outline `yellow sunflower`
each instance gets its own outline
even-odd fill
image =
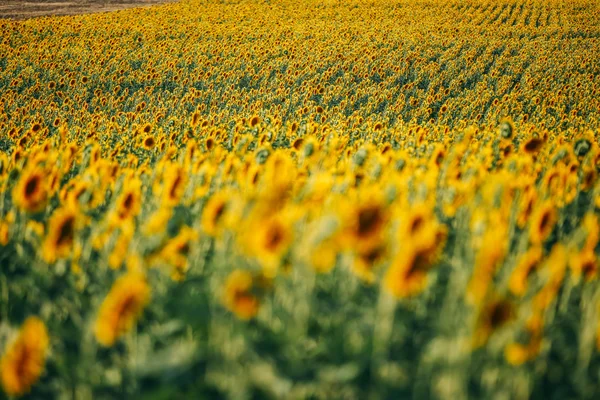
[[[478,348],[486,344],[491,335],[498,329],[502,327],[515,317],[515,307],[508,299],[494,298],[482,306],[479,311],[477,316],[474,334],[472,340],[473,347]]]
[[[123,220],[128,218],[137,216],[141,209],[141,180],[135,178],[128,181],[123,191],[117,200],[116,208],[116,212],[119,219]]]
[[[517,265],[510,275],[508,286],[510,291],[517,296],[522,296],[526,293],[528,285],[528,278],[536,269],[541,261],[542,257],[542,248],[539,246],[534,246],[521,256]]]
[[[120,336],[128,332],[133,327],[143,310],[150,300],[150,288],[146,280],[144,275],[138,272],[132,271],[121,277],[116,280],[101,306],[95,323],[94,330],[96,338],[101,345],[108,347],[112,346]]]
[[[45,172],[39,168],[32,167],[24,170],[19,179],[12,192],[13,200],[17,206],[26,211],[31,212],[37,212],[44,208],[48,199],[47,192],[47,187],[45,177]]]
[[[224,286],[223,300],[226,307],[238,317],[243,320],[248,320],[252,318],[258,313],[259,307],[259,299],[252,292],[254,285],[254,280],[253,276],[250,272],[242,270],[235,270],[228,276]]]
[[[24,323],[16,340],[8,345],[0,363],[0,374],[2,385],[6,394],[10,396],[19,396],[29,392],[30,388],[39,378],[43,370],[49,343],[49,339],[46,327],[42,321],[36,317],[29,317]]]
[[[569,265],[572,271],[573,277],[577,282],[583,277],[586,282],[587,282],[597,277],[598,273],[598,260],[595,252],[593,249],[585,248],[584,249],[571,255],[569,259]]]
[[[217,236],[222,232],[224,217],[228,210],[229,204],[230,193],[224,192],[219,192],[211,197],[206,204],[202,213],[201,222],[202,229],[210,236]]]
[[[529,235],[531,243],[535,245],[538,245],[544,242],[550,235],[556,223],[557,218],[555,206],[552,201],[548,200],[541,204],[533,213],[530,226]]]
[[[65,207],[55,211],[49,221],[48,233],[43,243],[42,252],[43,257],[46,262],[51,263],[55,262],[57,259],[66,257],[72,251],[77,224],[78,213],[73,207]]]
[[[293,240],[292,222],[287,214],[282,213],[271,216],[264,216],[264,218],[256,218],[249,229],[245,234],[251,254],[255,256],[261,264],[266,275],[273,276],[280,265],[282,258],[288,250]]]

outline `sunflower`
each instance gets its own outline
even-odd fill
[[[117,200],[116,207],[116,214],[119,219],[122,220],[137,216],[141,209],[141,187],[142,185],[140,180],[136,178],[129,180],[123,191]]]
[[[12,194],[15,204],[22,209],[31,212],[37,212],[44,208],[48,199],[46,182],[45,179],[45,172],[38,168],[33,167],[25,170],[22,174],[14,188]]]
[[[595,252],[593,249],[585,248],[582,251],[573,253],[569,259],[569,265],[572,271],[573,277],[576,281],[579,281],[582,275],[586,283],[598,276],[598,260]]]
[[[202,213],[201,225],[205,233],[211,236],[218,236],[222,230],[224,217],[229,207],[229,202],[230,194],[225,192],[219,192],[211,197],[206,204]]]
[[[174,164],[168,165],[168,167],[164,177],[163,188],[163,204],[173,206],[179,203],[184,194],[187,182],[187,177],[184,170],[181,166]]]
[[[431,207],[427,204],[421,203],[410,207],[406,210],[402,212],[400,225],[399,228],[399,241],[417,239],[424,234],[426,235],[430,230],[439,228]]]
[[[191,122],[190,120],[190,125],[194,128],[196,128],[199,124],[201,120],[200,113],[197,111],[195,111],[192,115]]]
[[[180,229],[178,234],[167,242],[167,243],[160,252],[160,258],[173,267],[172,273],[171,275],[174,280],[183,280],[188,267],[188,259],[193,242],[197,240],[198,236],[197,232],[189,227],[185,226]]]
[[[585,167],[582,172],[580,183],[581,187],[580,190],[586,192],[592,189],[597,181],[598,175],[596,168],[590,167]]]
[[[304,138],[300,137],[297,138],[293,140],[291,147],[297,151],[299,151],[302,147],[304,142]]]
[[[533,213],[530,226],[529,235],[531,243],[535,245],[543,243],[550,235],[553,229],[557,219],[556,212],[553,202],[548,200],[541,204]]]
[[[138,272],[132,271],[121,277],[116,280],[101,306],[95,324],[94,330],[96,338],[101,345],[108,347],[112,346],[119,337],[130,330],[140,316],[143,310],[150,300],[150,289],[144,275]]]
[[[243,320],[248,320],[252,318],[258,313],[259,307],[259,300],[256,295],[252,292],[255,283],[253,276],[250,272],[242,270],[234,270],[227,278],[224,287],[223,301],[226,308],[232,312],[238,317]]]
[[[340,212],[342,220],[345,226],[343,233],[343,241],[351,248],[360,249],[360,251],[365,252],[370,248],[378,246],[382,241],[388,219],[388,213],[382,199],[378,197],[372,197],[372,198],[361,201],[351,205],[347,208],[342,207]]]
[[[499,130],[500,136],[503,139],[511,139],[515,131],[514,123],[513,123],[512,119],[508,118],[504,118],[501,122],[499,126]]]
[[[250,118],[249,123],[250,127],[254,128],[255,127],[260,123],[260,117],[255,115]]]
[[[542,257],[542,248],[539,246],[533,246],[523,255],[522,255],[519,262],[511,274],[508,285],[510,291],[517,296],[522,296],[527,292],[528,278],[538,267]]]
[[[515,307],[509,300],[496,298],[489,301],[479,309],[473,337],[473,347],[478,348],[484,346],[488,341],[491,335],[497,330],[505,325],[515,317]]]
[[[444,159],[446,155],[446,153],[443,146],[439,145],[437,146],[436,146],[431,155],[429,161],[429,166],[433,168],[440,168]]]
[[[155,147],[156,143],[156,139],[151,135],[146,135],[148,136],[145,136],[142,142],[143,147],[147,150],[151,150]]]
[[[534,136],[522,143],[521,148],[521,152],[527,154],[531,155],[535,155],[540,151],[544,144],[544,143],[543,139],[538,137]]]
[[[377,265],[386,256],[386,246],[383,244],[368,249],[366,250],[357,252],[355,255],[352,266],[352,271],[361,279],[366,282],[371,283],[375,282],[375,272],[374,270]]]
[[[540,314],[534,314],[526,321],[526,331],[529,337],[529,342],[525,344],[519,343],[511,343],[506,346],[504,350],[505,358],[510,365],[520,365],[536,357],[539,353],[541,349],[543,328],[543,321]]]
[[[293,234],[290,217],[284,213],[280,213],[275,215],[262,218],[255,217],[254,221],[245,233],[245,238],[249,246],[250,253],[256,257],[263,267],[265,274],[272,277],[276,272],[281,262],[282,257],[286,254],[292,242]]]
[[[403,298],[413,296],[419,294],[425,288],[427,281],[427,271],[430,266],[425,260],[424,253],[412,246],[405,246],[401,253],[396,256],[392,264],[388,269],[384,278],[384,288],[397,298]]]
[[[49,343],[49,339],[46,327],[42,321],[36,317],[29,317],[24,323],[16,340],[7,347],[0,363],[0,368],[1,380],[5,393],[11,396],[19,396],[29,392],[30,388],[39,378],[43,370]]]
[[[42,253],[44,260],[48,263],[54,263],[57,259],[67,257],[72,251],[77,224],[77,211],[71,207],[65,207],[55,211],[49,221],[48,233],[44,241],[42,249]]]
[[[524,191],[520,199],[518,207],[517,221],[517,225],[522,229],[525,227],[530,218],[534,208],[536,202],[538,197],[536,189],[534,187],[530,187],[530,188]]]
[[[145,134],[147,135],[151,133],[153,129],[153,126],[149,123],[147,123],[143,125],[140,130]]]
[[[427,281],[427,275],[432,266],[438,261],[441,251],[445,245],[446,232],[443,228],[433,224],[424,228],[420,234],[412,238],[406,238],[401,242],[403,246],[399,253],[396,255],[392,264],[388,269],[384,278],[384,287],[397,298],[401,298],[413,296],[418,294],[426,287]]]

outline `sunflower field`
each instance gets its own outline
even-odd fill
[[[594,0],[182,0],[164,5],[106,13],[0,21],[0,398],[65,399],[464,399],[600,399],[600,145],[600,5]]]

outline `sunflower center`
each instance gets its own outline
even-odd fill
[[[495,328],[500,326],[509,320],[512,312],[510,305],[504,302],[500,302],[495,304],[491,307],[489,317],[490,325]]]
[[[176,197],[176,193],[181,181],[181,176],[180,178],[179,174],[172,184],[170,192],[169,191],[170,198],[174,199]]]
[[[61,245],[71,241],[73,236],[74,230],[74,219],[75,218],[71,217],[64,221],[60,228],[59,233],[57,240],[57,245]]]
[[[132,193],[129,193],[126,197],[123,203],[123,205],[124,209],[129,210],[133,203],[133,197]]]
[[[279,226],[274,226],[273,228],[268,231],[266,241],[266,247],[271,250],[275,250],[278,246],[283,240],[284,238],[284,234]]]
[[[23,345],[20,353],[16,363],[15,374],[19,379],[27,379],[28,367],[30,356],[30,352],[26,345]]]
[[[420,230],[424,223],[424,221],[423,217],[419,215],[412,220],[410,225],[409,230],[411,234],[414,234]]]
[[[585,262],[582,266],[582,271],[584,275],[584,276],[589,277],[594,273],[595,269],[595,264],[591,261],[587,261],[589,262]]]
[[[33,176],[26,184],[25,189],[25,196],[28,197],[32,196],[36,191],[39,185],[39,180],[41,179],[37,176]]]
[[[538,150],[541,146],[542,145],[542,141],[540,139],[534,138],[532,139],[531,139],[525,144],[524,148],[526,152],[534,152]]]
[[[186,256],[189,254],[190,250],[190,246],[188,242],[186,242],[181,246],[179,247],[178,252],[180,254]]]
[[[547,211],[542,217],[541,221],[540,222],[540,231],[542,231],[542,232],[546,230],[549,224],[550,220],[550,215]]]
[[[377,230],[382,218],[381,214],[381,210],[376,206],[371,206],[360,211],[358,217],[358,236],[363,237],[367,237]]]
[[[225,203],[220,203],[215,210],[214,217],[214,223],[216,224],[220,220],[224,213],[226,208],[225,205]]]

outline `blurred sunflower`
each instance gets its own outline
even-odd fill
[[[12,192],[13,199],[16,205],[26,211],[31,212],[37,212],[45,207],[47,200],[47,190],[45,178],[45,171],[39,168],[34,167],[24,170],[19,179]]]
[[[5,393],[11,396],[19,396],[28,392],[33,384],[38,380],[43,371],[49,344],[49,339],[46,327],[42,321],[36,317],[29,317],[24,323],[15,341],[8,345],[0,362],[0,368],[1,380]]]
[[[528,279],[540,264],[542,257],[542,248],[539,246],[534,246],[527,250],[527,252],[522,255],[517,265],[510,275],[508,286],[510,291],[517,296],[522,296],[526,293],[528,284]]]
[[[184,194],[187,182],[187,176],[182,166],[175,164],[169,164],[165,172],[164,177],[162,197],[164,205],[171,206],[177,205],[180,201]]]
[[[145,307],[150,302],[150,288],[143,274],[135,271],[131,271],[117,279],[101,305],[94,327],[95,336],[98,342],[104,346],[108,347],[112,346],[119,337],[131,330]]]
[[[142,198],[141,197],[141,189],[142,183],[138,178],[134,178],[127,181],[127,183],[117,200],[116,207],[116,214],[120,220],[122,220],[137,216],[141,209]]]
[[[229,201],[231,194],[227,192],[218,192],[209,198],[202,212],[201,225],[204,232],[211,236],[218,236],[222,230],[223,227],[224,217],[228,210],[229,206]]]
[[[585,283],[597,277],[598,273],[598,261],[596,253],[593,249],[584,248],[580,251],[572,253],[569,258],[569,265],[571,269],[573,277],[578,282],[583,276]]]
[[[472,340],[472,344],[474,348],[479,348],[486,344],[491,335],[498,329],[502,327],[515,318],[515,306],[509,300],[501,298],[495,298],[488,301],[480,308],[476,321],[475,329]]]
[[[42,254],[45,261],[49,263],[54,263],[57,259],[66,257],[72,251],[77,224],[78,211],[72,207],[64,207],[55,211],[49,221],[48,233],[43,243],[42,250]]]
[[[535,358],[539,353],[541,349],[543,328],[543,321],[541,315],[535,314],[528,318],[525,326],[527,335],[529,339],[528,343],[524,344],[520,343],[511,343],[506,346],[504,350],[504,356],[508,363],[512,365],[520,365]]]
[[[268,276],[273,276],[280,265],[282,258],[288,250],[293,240],[292,220],[287,213],[281,212],[271,216],[264,216],[264,218],[255,217],[254,220],[244,233],[246,243],[249,245],[249,250],[252,255],[256,257],[263,267],[264,273]]]
[[[534,211],[531,220],[529,234],[530,240],[532,244],[537,245],[543,243],[550,235],[556,223],[557,215],[553,202],[548,200],[541,204]]]
[[[252,293],[254,286],[254,280],[253,276],[250,272],[238,269],[232,272],[227,278],[224,287],[223,296],[224,305],[232,312],[242,320],[248,320],[254,317],[258,312],[260,303],[258,297]]]
[[[384,287],[397,298],[410,297],[418,294],[426,287],[428,271],[438,260],[445,243],[446,232],[445,229],[434,224],[431,224],[423,228],[419,235],[412,238],[408,238],[401,242],[401,248],[399,253],[395,257],[384,278]]]
[[[374,196],[368,199],[345,205],[343,203],[339,208],[340,218],[344,226],[341,232],[342,236],[341,239],[343,243],[350,248],[365,253],[371,248],[379,246],[384,238],[385,229],[389,218],[389,213],[380,197]]]
[[[176,236],[169,240],[160,253],[160,258],[173,267],[171,276],[175,280],[183,280],[188,267],[188,258],[194,241],[196,241],[198,237],[198,233],[193,229],[187,226],[181,228]]]
[[[385,259],[386,254],[386,248],[385,244],[381,244],[380,246],[372,247],[356,253],[352,265],[352,271],[360,278],[366,282],[373,283],[376,277],[375,272],[375,268],[379,262]]]

